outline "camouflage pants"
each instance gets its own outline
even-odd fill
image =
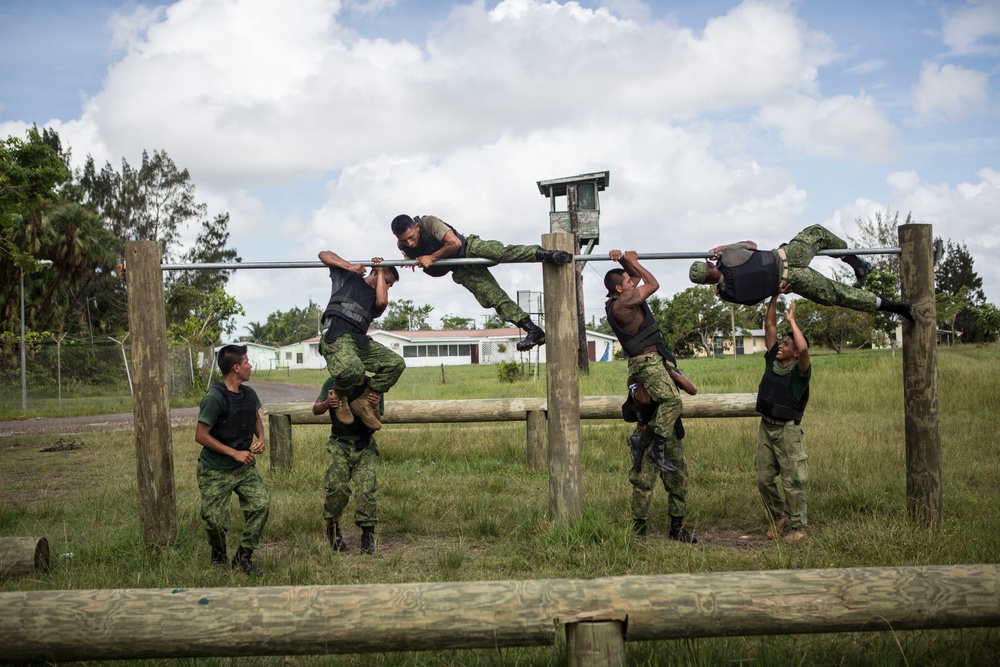
[[[667,457],[677,468],[677,473],[668,473],[661,471],[648,459],[644,456],[642,460],[641,470],[637,472],[630,466],[629,480],[633,487],[631,506],[633,519],[637,521],[646,521],[649,517],[649,509],[657,477],[661,479],[668,496],[668,512],[671,517],[683,517],[687,515],[686,494],[688,475],[682,441],[672,437],[665,441],[665,449]]]
[[[354,443],[342,441],[331,437],[326,446],[329,463],[323,482],[326,492],[323,515],[325,520],[339,522],[343,511],[347,504],[351,494],[349,483],[353,480],[358,491],[355,503],[354,523],[359,526],[374,526],[377,522],[376,492],[378,488],[376,476],[376,468],[378,453],[374,440],[361,450],[357,451]]]
[[[236,492],[245,521],[239,546],[251,549],[256,549],[268,518],[271,495],[254,465],[245,465],[223,470],[210,468],[199,462],[197,468],[197,480],[201,495],[201,517],[205,521],[208,540],[212,547],[225,549],[227,544],[226,538],[230,522],[230,499],[232,493]]]
[[[335,392],[341,395],[347,395],[364,376],[367,371],[371,376],[369,385],[372,390],[381,393],[388,391],[398,380],[405,368],[405,362],[400,356],[376,341],[370,341],[368,348],[359,348],[350,334],[342,334],[332,343],[328,343],[324,337],[320,341],[320,351],[327,363],[327,368],[334,381]]]
[[[822,305],[829,306],[839,306],[865,312],[876,312],[876,294],[830,279],[808,266],[819,250],[832,249],[845,249],[848,244],[821,225],[813,225],[803,230],[784,247],[788,266],[787,280],[796,294]]]
[[[661,478],[668,495],[668,508],[670,516],[683,517],[687,515],[686,494],[688,476],[682,441],[677,439],[674,430],[674,424],[681,413],[682,405],[678,389],[666,371],[663,358],[658,355],[643,359],[630,359],[628,364],[629,374],[644,386],[652,401],[658,404],[657,410],[648,425],[655,434],[664,438],[667,458],[677,467],[677,473],[663,473],[643,456],[640,472],[630,469],[629,480],[633,486],[632,511],[634,520],[648,520],[649,508],[657,476]]]
[[[802,428],[797,425],[775,425],[761,419],[758,432],[758,444],[755,462],[759,492],[771,517],[775,518],[784,513],[789,515],[789,526],[794,529],[805,527],[807,523],[806,489],[808,484],[807,456],[804,450]],[[785,496],[784,501],[774,480],[780,475]]]
[[[464,265],[455,268],[452,272],[452,278],[454,282],[464,287],[473,294],[482,307],[494,309],[501,318],[508,322],[515,324],[529,315],[515,303],[499,285],[487,267],[480,265]],[[513,262],[533,260],[540,245],[505,245],[498,241],[484,240],[474,235],[469,235],[466,244],[466,256],[470,258],[485,258],[500,262]]]

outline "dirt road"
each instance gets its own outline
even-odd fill
[[[104,430],[127,430],[133,427],[133,413],[107,415],[58,418],[39,418],[0,422],[0,438],[24,435],[60,434],[73,434]],[[319,389],[304,385],[291,385],[273,382],[251,380],[248,385],[254,388],[263,404],[289,402],[313,402]],[[171,422],[173,426],[194,425],[198,411],[197,407],[175,409],[171,411]]]

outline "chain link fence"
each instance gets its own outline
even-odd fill
[[[132,394],[132,362],[130,346],[113,341],[90,343],[48,341],[26,343],[24,356],[23,383],[20,342],[16,341],[11,344],[0,345],[0,414],[15,414],[23,410],[58,410],[71,405],[115,401],[130,403]],[[215,349],[211,347],[168,346],[167,363],[171,397],[182,397],[193,393],[202,394],[207,389],[213,369]]]

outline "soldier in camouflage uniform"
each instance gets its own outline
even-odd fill
[[[538,245],[506,245],[498,241],[484,240],[475,235],[464,236],[442,220],[432,215],[418,216],[399,215],[391,222],[391,229],[397,240],[397,245],[405,257],[412,259],[429,275],[436,277],[445,276],[450,270],[454,282],[464,287],[475,296],[482,307],[494,309],[500,317],[524,330],[527,336],[515,345],[520,352],[545,343],[544,331],[533,322],[527,313],[516,304],[499,285],[485,265],[432,266],[437,260],[451,258],[484,258],[499,262],[545,261],[557,265],[565,265],[572,261],[572,255],[564,251],[543,249]]]
[[[753,241],[718,246],[710,250],[712,260],[693,262],[689,271],[690,281],[700,284],[715,284],[720,298],[729,302],[747,305],[754,305],[779,292],[779,287],[787,285],[790,291],[825,306],[839,306],[865,312],[887,311],[914,321],[913,309],[909,301],[893,301],[881,298],[860,288],[871,269],[871,265],[855,255],[845,255],[841,259],[853,268],[857,282],[855,288],[830,279],[808,266],[818,251],[829,249],[846,249],[847,243],[820,225],[813,225],[802,231],[791,241],[774,250],[761,251]]]
[[[803,431],[800,425],[809,396],[811,370],[808,343],[795,321],[795,301],[791,303],[786,317],[792,332],[778,343],[776,321],[777,299],[776,295],[771,298],[765,317],[765,340],[768,350],[765,355],[765,370],[759,386],[756,409],[761,415],[755,464],[758,480],[758,488],[771,522],[766,536],[776,540],[788,527],[791,531],[783,537],[786,543],[796,543],[806,538],[807,515],[806,492],[808,481],[807,457],[803,445]],[[775,481],[779,475],[785,495],[783,500]]]
[[[248,359],[245,346],[228,345],[221,348],[218,355],[218,364],[223,377],[221,382],[215,384],[201,401],[195,435],[196,442],[202,446],[197,469],[197,479],[201,495],[201,516],[205,522],[208,539],[212,550],[211,563],[224,566],[227,562],[227,535],[230,519],[230,500],[233,493],[238,496],[245,521],[239,547],[231,563],[232,568],[250,575],[263,575],[263,570],[252,565],[252,553],[257,548],[268,517],[271,497],[255,466],[255,460],[266,448],[262,421],[259,413],[260,401],[253,389],[244,384],[251,376],[252,366]]]
[[[354,522],[362,529],[361,552],[372,555],[375,551],[375,527],[377,520],[376,492],[378,488],[376,474],[378,451],[373,435],[374,431],[358,421],[345,425],[336,418],[336,409],[341,401],[334,389],[335,382],[331,378],[326,380],[312,408],[314,414],[319,415],[329,411],[331,422],[331,435],[326,446],[329,462],[324,478],[326,492],[323,515],[326,523],[326,534],[331,547],[341,552],[348,548],[338,523],[351,495],[350,481],[353,481],[358,492],[355,502]],[[348,396],[347,400],[355,400],[365,395],[368,378],[364,378]],[[384,410],[384,402],[380,398],[377,408],[380,413]]]

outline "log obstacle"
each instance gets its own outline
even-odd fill
[[[50,556],[47,538],[43,537],[0,537],[0,577],[25,575],[36,571],[48,569]]]
[[[540,397],[522,398],[386,401],[383,424],[526,421],[527,462],[530,469],[539,470],[544,468],[549,412],[547,399]],[[271,449],[270,462],[272,468],[290,469],[292,458],[292,424],[330,424],[329,415],[313,415],[311,403],[273,403],[263,406],[262,413],[267,419]],[[759,416],[755,409],[756,395],[748,393],[702,394],[682,397],[682,416],[686,418],[723,418]],[[626,396],[579,396],[579,419],[603,419],[622,420],[621,406]]]
[[[570,660],[575,654],[618,655],[622,642],[712,637],[1000,626],[1000,564],[732,572],[574,579],[324,586],[28,591],[0,592],[0,637],[4,637],[0,661],[15,662],[322,654],[491,648],[553,645],[558,625],[566,627]]]

